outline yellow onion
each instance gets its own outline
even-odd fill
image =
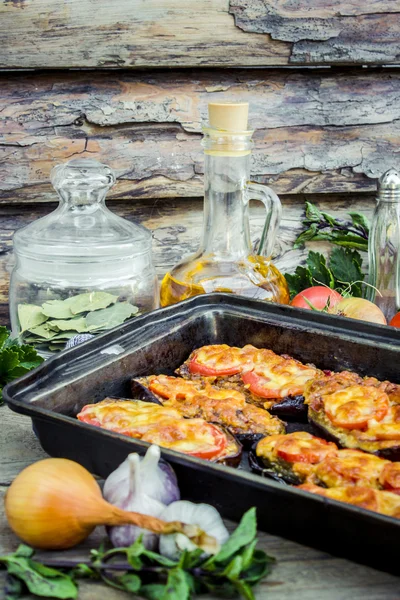
[[[31,465],[19,474],[8,489],[5,500],[6,517],[13,532],[29,545],[43,549],[64,549],[72,547],[84,540],[94,529],[97,525],[115,526],[122,525],[134,525],[159,534],[184,533],[199,547],[207,546],[217,541],[202,531],[199,527],[182,523],[177,521],[168,523],[157,518],[134,512],[125,511],[109,503],[104,500],[99,486],[94,478],[84,467],[68,459],[48,458]]]
[[[334,306],[328,311],[332,314],[335,314],[355,319],[362,320],[374,323],[386,325],[387,323],[386,319],[382,311],[374,303],[362,298],[349,297],[344,299]]]

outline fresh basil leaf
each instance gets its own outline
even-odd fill
[[[117,326],[123,323],[127,319],[134,315],[138,312],[138,308],[127,302],[119,302],[107,308],[89,313],[86,317],[86,323],[88,330],[105,329],[109,329]]]
[[[95,311],[99,309],[103,309],[117,302],[118,296],[113,295],[106,292],[90,292],[88,293],[80,294],[67,299],[66,303],[73,315],[76,315],[81,313]]]
[[[348,213],[352,220],[353,225],[357,228],[361,227],[361,228],[367,235],[368,236],[370,229],[370,224],[368,220],[363,214],[356,212],[350,212]]]
[[[84,563],[78,563],[69,573],[72,579],[81,578],[86,578],[99,579],[98,573],[92,568],[88,565]]]
[[[121,576],[119,576],[117,580],[119,584],[123,586],[125,590],[132,593],[136,593],[140,590],[141,586],[141,579],[135,574],[130,573],[126,573]]]
[[[232,560],[225,568],[221,574],[231,581],[236,581],[239,577],[243,567],[243,560],[241,555],[236,555]]]
[[[351,285],[351,293],[353,296],[360,297],[362,296],[362,285],[361,283],[364,279],[364,275],[361,270],[362,259],[359,253],[355,250],[340,248],[334,248],[331,254],[329,265],[335,280],[335,287],[343,286],[343,283]]]
[[[18,304],[18,317],[21,329],[21,333],[34,327],[42,324],[47,321],[48,317],[42,312],[42,308],[39,306],[31,304]]]
[[[305,209],[306,219],[311,222],[315,222],[317,223],[321,221],[323,217],[323,215],[319,209],[315,205],[308,201],[305,201]]]
[[[34,552],[34,549],[24,544],[20,544],[14,554],[14,556],[23,557],[29,558],[33,556]]]
[[[6,577],[5,585],[4,590],[4,600],[18,600],[21,596],[24,590],[23,589],[22,581],[12,575],[9,572]]]
[[[148,600],[159,600],[164,597],[166,586],[162,584],[156,584],[149,584],[143,585],[140,589],[140,595]],[[171,600],[174,598],[171,596]]]
[[[241,576],[242,579],[252,585],[254,585],[260,581],[264,577],[271,572],[273,564],[277,561],[272,557],[268,556],[264,551],[260,550],[255,550],[252,560],[251,564],[248,569],[242,571]]]
[[[175,567],[169,571],[166,585],[163,594],[159,600],[190,600],[191,588],[190,575],[178,567]]]
[[[338,221],[333,217],[327,213],[323,212],[321,212],[321,214],[326,223],[327,223],[332,227],[339,226],[341,225],[339,221]]]
[[[314,284],[320,284],[325,285],[331,288],[335,287],[334,286],[334,278],[331,272],[326,265],[325,259],[323,255],[317,252],[310,251],[306,260],[307,265],[312,277]]]
[[[363,237],[351,232],[332,231],[329,235],[329,237],[316,236],[314,240],[321,239],[326,239],[336,245],[366,251],[368,250],[368,240],[364,239]]]
[[[246,600],[255,600],[255,597],[253,592],[249,584],[243,581],[237,580],[234,583],[235,588],[238,593]]]
[[[127,559],[129,563],[134,569],[139,571],[143,567],[143,562],[140,557],[146,552],[143,542],[143,537],[141,534],[135,541],[132,545],[125,549]]]
[[[305,231],[300,234],[296,239],[293,246],[294,250],[302,247],[306,241],[309,241],[315,238],[316,235],[318,230],[318,226],[317,223],[312,223],[310,227]]]
[[[0,556],[0,562],[4,563],[8,572],[23,581],[31,593],[36,595],[41,596],[63,599],[73,599],[77,598],[78,589],[70,577],[62,572],[46,567],[27,558],[11,555],[9,556]]]
[[[257,545],[258,541],[259,540],[255,539],[247,546],[246,546],[241,556],[242,556],[242,570],[245,570],[250,567],[251,563],[253,559],[253,555]]]
[[[169,568],[175,567],[179,563],[157,553],[144,549],[143,555],[160,565]]]
[[[220,563],[229,559],[243,547],[252,542],[256,535],[257,528],[256,517],[256,511],[255,507],[252,507],[244,514],[237,528],[221,548],[219,552],[207,561],[204,566],[208,565],[210,563]]]

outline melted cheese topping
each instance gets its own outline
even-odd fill
[[[347,503],[400,519],[400,496],[386,491],[380,491],[365,487],[349,486],[335,488],[325,489],[309,483],[298,486],[298,488],[306,491],[339,501]]]
[[[325,395],[323,401],[326,414],[330,420],[339,426],[352,429],[356,429],[365,427],[370,419],[381,420],[385,415],[389,409],[389,401],[387,395],[376,388],[360,385],[353,385],[343,389],[339,390],[329,395]]]
[[[253,367],[252,371],[258,376],[262,378],[261,386],[267,390],[276,390],[280,399],[289,396],[299,395],[303,393],[305,384],[311,379],[315,378],[320,371],[313,367],[305,365],[293,358],[286,356],[280,356],[268,350],[259,350],[253,357],[252,363]],[[251,366],[248,366],[249,371]]]
[[[340,450],[334,455],[329,456],[318,465],[317,465],[314,476],[315,480],[329,488],[350,485],[367,486],[376,488],[380,488],[379,479],[385,466],[389,461],[384,460],[357,450]]]
[[[190,454],[196,454],[213,451],[218,443],[220,447],[220,453],[212,459],[224,456],[235,450],[222,431],[200,419],[183,419],[180,413],[172,407],[166,407],[146,402],[138,401],[106,399],[99,403],[85,406],[77,416],[80,421],[99,426],[108,430],[123,434],[178,451]]]

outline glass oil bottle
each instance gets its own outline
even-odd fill
[[[277,195],[266,186],[249,182],[252,130],[247,129],[248,104],[209,103],[209,125],[203,127],[204,138],[202,143],[205,153],[205,183],[203,238],[199,250],[181,262],[165,275],[161,285],[161,306],[166,306],[200,294],[215,292],[226,292],[284,304],[290,302],[286,280],[270,260],[281,214],[281,204]],[[249,229],[248,205],[251,198],[264,202],[267,214],[265,224],[256,255],[252,250]]]

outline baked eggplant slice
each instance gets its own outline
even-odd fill
[[[133,397],[160,403],[164,406],[174,408],[186,418],[202,418],[208,422],[216,423],[227,428],[244,446],[249,447],[256,441],[265,436],[286,432],[284,423],[264,409],[246,402],[245,396],[236,390],[216,388],[208,382],[202,383],[181,378],[162,375],[154,375],[143,378],[132,380],[131,389]]]
[[[250,467],[257,473],[289,484],[298,485],[310,478],[313,474],[316,466],[329,456],[337,454],[336,445],[314,436],[307,432],[298,431],[285,435],[277,435],[264,438],[254,445],[249,454]]]
[[[305,392],[305,400],[309,407],[308,414],[309,421],[314,427],[317,433],[345,448],[358,449],[394,461],[400,461],[400,406],[397,402],[398,396],[398,385],[381,382],[373,378],[362,378],[353,373],[348,372],[334,373],[327,377],[317,378],[306,385]]]
[[[84,406],[77,416],[78,420],[119,433],[199,458],[233,466],[237,466],[240,461],[242,450],[241,445],[232,434],[218,425],[212,423],[208,423],[203,419],[185,419],[176,409],[152,402],[137,400],[107,398],[98,403]]]
[[[258,349],[248,344],[242,348],[232,347],[222,344],[201,347],[193,351],[187,360],[176,372],[183,378],[205,382],[210,381],[215,387],[236,389],[246,396],[247,401],[267,409],[279,416],[290,419],[306,419],[307,408],[304,404],[302,396],[305,383],[316,376],[323,373],[310,364],[306,365],[287,355],[279,355],[268,349]]]

